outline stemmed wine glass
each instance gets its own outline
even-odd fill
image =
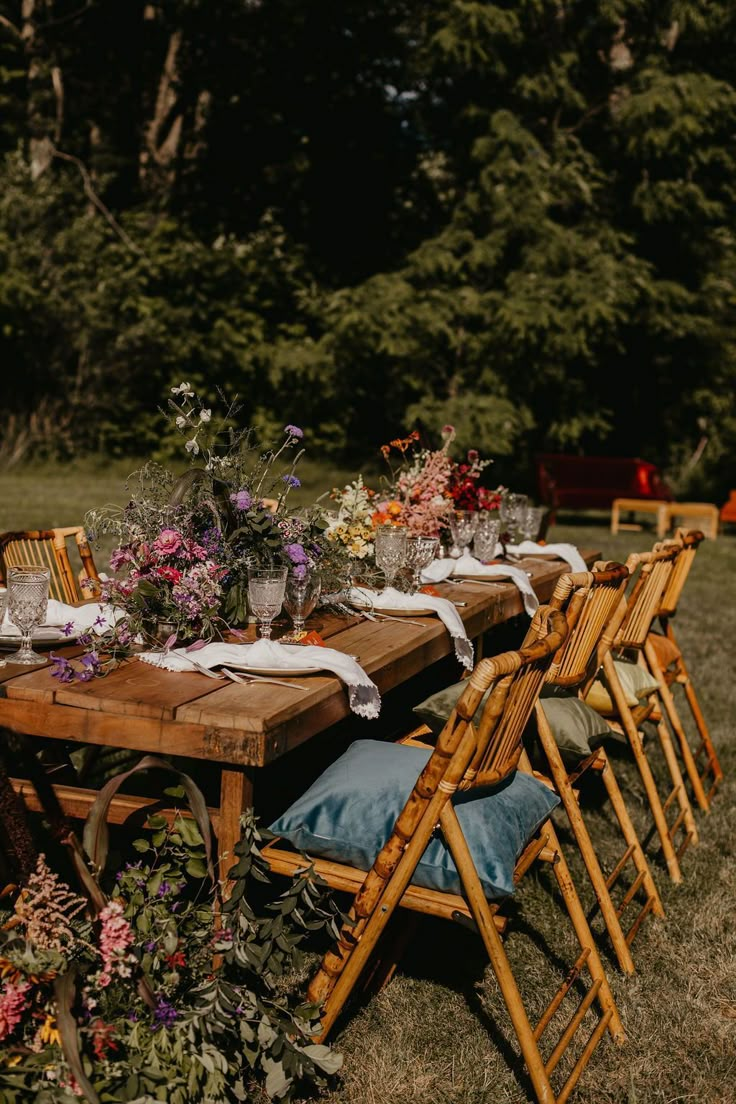
[[[46,659],[32,650],[31,643],[34,628],[44,623],[48,606],[50,569],[31,565],[20,565],[8,568],[8,609],[10,621],[21,631],[21,645],[19,650],[7,657],[7,662],[21,665],[44,664]]]
[[[534,506],[527,506],[522,513],[520,527],[522,537],[527,540],[533,541],[537,541],[544,513],[544,507]]]
[[[458,549],[461,557],[467,553],[478,523],[478,511],[456,510],[449,516],[449,524],[454,543]]]
[[[318,574],[311,572],[304,566],[301,571],[291,571],[287,578],[285,590],[284,605],[292,620],[294,634],[301,634],[304,630],[304,624],[306,619],[313,611],[320,595],[321,587],[321,580]]]
[[[406,563],[407,551],[407,531],[405,527],[399,526],[384,525],[377,528],[375,536],[375,556],[376,564],[384,574],[387,587],[391,587],[398,571]]]
[[[257,620],[260,637],[268,639],[271,637],[271,623],[280,610],[284,601],[287,577],[287,566],[262,569],[248,569],[248,597],[251,608]]]
[[[407,548],[406,563],[413,571],[412,584],[412,589],[417,592],[421,585],[421,573],[433,560],[437,554],[440,540],[436,537],[424,536],[414,536],[407,539]]]

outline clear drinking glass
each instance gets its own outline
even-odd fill
[[[321,587],[321,580],[318,574],[314,574],[305,569],[303,574],[297,575],[294,571],[290,572],[287,578],[285,590],[284,605],[292,620],[294,633],[303,633],[305,620],[313,611],[319,598]]]
[[[467,553],[478,524],[478,511],[456,510],[449,516],[449,524],[454,543],[459,550],[461,556]]]
[[[284,602],[287,574],[287,566],[264,569],[248,569],[248,596],[251,609],[257,620],[259,635],[264,638],[271,638],[271,623],[280,610]]]
[[[493,560],[500,533],[500,520],[497,516],[492,519],[485,517],[481,517],[474,537],[473,548],[474,556],[479,560],[485,562]]]
[[[50,569],[29,565],[21,565],[8,568],[8,610],[10,621],[21,631],[21,648],[7,657],[7,662],[22,665],[42,664],[46,662],[45,658],[32,650],[31,643],[34,628],[43,624],[46,617],[49,592]]]
[[[405,527],[385,525],[377,528],[375,536],[375,554],[376,564],[384,574],[387,588],[391,586],[398,571],[405,564],[407,555],[407,531]]]
[[[523,538],[527,540],[534,541],[538,539],[544,513],[544,507],[534,506],[527,506],[521,516],[520,530]]]
[[[500,516],[503,529],[510,534],[512,543],[516,543],[518,539],[523,513],[528,508],[528,496],[524,494],[519,494],[507,492],[502,497],[500,507]]]
[[[407,548],[406,563],[413,571],[412,588],[416,592],[421,586],[421,573],[436,557],[439,546],[439,538],[426,536],[415,536],[407,538]]]
[[[7,608],[7,588],[3,586],[0,589],[0,627],[2,626],[5,616]],[[0,667],[5,666],[7,661],[3,658],[0,658]]]

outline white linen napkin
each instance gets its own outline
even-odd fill
[[[45,625],[54,627],[72,624],[72,630],[69,635],[77,635],[81,632],[92,632],[98,635],[110,628],[122,615],[122,611],[115,609],[111,606],[98,603],[90,603],[77,607],[66,604],[54,599],[49,599],[47,606]],[[2,622],[1,631],[4,636],[20,636],[20,630],[12,623],[7,610]],[[65,635],[60,630],[59,635],[60,642],[64,641]]]
[[[360,605],[365,605],[380,612],[381,609],[401,609],[410,614],[412,609],[431,608],[437,613],[453,639],[456,657],[462,665],[468,669],[472,669],[474,653],[461,618],[453,604],[447,599],[421,593],[409,595],[389,586],[380,592],[360,587],[352,587],[348,594],[348,599]]]
[[[456,559],[434,560],[422,573],[422,581],[429,583],[441,582],[451,576],[465,575],[476,576],[480,579],[500,579],[507,578],[515,583],[521,594],[526,612],[531,616],[536,612],[539,602],[526,573],[523,569],[508,564],[485,564],[468,554]]]
[[[520,555],[527,555],[542,554],[555,556],[567,562],[573,572],[585,572],[589,570],[584,560],[575,546],[568,543],[554,543],[541,545],[527,539],[518,545],[507,545],[507,552]]]
[[[196,671],[195,664],[210,669],[220,665],[236,667],[244,662],[253,667],[282,669],[297,668],[321,668],[333,673],[347,685],[351,710],[362,717],[373,719],[379,715],[381,703],[380,695],[377,688],[360,665],[352,657],[330,648],[313,645],[286,645],[266,639],[260,639],[252,644],[211,643],[189,653],[185,647],[163,652],[140,653],[137,658],[158,667],[173,671]]]

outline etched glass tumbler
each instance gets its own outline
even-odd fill
[[[264,569],[248,569],[248,596],[251,609],[256,618],[260,637],[271,638],[271,625],[274,618],[280,611],[284,601],[287,576],[287,566]]]
[[[321,589],[321,580],[319,574],[313,574],[306,567],[298,574],[294,571],[290,572],[287,578],[285,590],[284,606],[292,620],[294,633],[299,634],[303,632],[305,620],[313,611],[319,598]]]
[[[492,519],[483,516],[479,522],[475,535],[473,545],[473,550],[475,558],[483,562],[491,561],[494,557],[500,533],[500,520],[497,516]]]
[[[44,664],[45,660],[43,656],[34,652],[31,646],[33,629],[45,623],[49,593],[50,569],[31,565],[21,565],[8,568],[8,614],[11,621],[21,632],[21,645],[19,650],[7,657],[7,662],[22,665]]]
[[[420,536],[407,537],[407,548],[406,563],[412,570],[412,589],[417,592],[421,585],[421,573],[436,557],[439,546],[439,541],[438,537]]]
[[[375,536],[375,555],[376,565],[384,573],[387,588],[391,586],[399,569],[405,564],[407,555],[407,529],[402,526],[385,525],[377,528]]]
[[[455,546],[459,551],[460,556],[466,554],[475,533],[478,522],[478,511],[456,510],[449,516],[449,524]]]
[[[528,506],[528,496],[524,494],[519,494],[507,492],[502,496],[500,508],[500,517],[503,530],[509,534],[512,544],[517,542],[522,523],[523,515]]]

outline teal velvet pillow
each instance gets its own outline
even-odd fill
[[[595,710],[575,696],[560,695],[543,696],[540,702],[557,744],[563,754],[577,759],[586,757],[599,744],[605,739],[612,736],[618,738],[618,734],[613,731],[605,720]]]
[[[307,853],[369,870],[381,846],[386,842],[423,766],[431,754],[429,750],[363,739],[354,743],[346,753],[322,774],[307,792],[270,826],[270,830]],[[560,800],[552,791],[529,775],[518,772],[501,786],[454,794],[453,803],[486,896],[490,899],[511,895],[514,890],[513,876],[515,864],[524,847]],[[462,893],[460,878],[441,833],[436,832],[415,871],[414,885],[446,892]]]
[[[442,690],[435,693],[413,708],[413,711],[423,723],[427,725],[435,735],[439,735],[462,692],[469,686],[467,680],[462,680]],[[481,716],[489,692],[485,693],[477,709],[473,719],[476,726],[480,723]]]

